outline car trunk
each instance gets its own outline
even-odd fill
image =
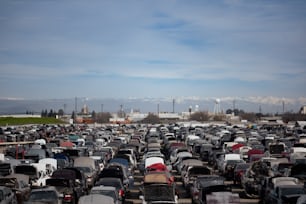
[[[165,185],[157,185],[154,184],[150,185],[144,186],[144,197],[146,201],[175,201],[175,193],[174,188],[173,186]]]
[[[70,184],[71,181],[68,179],[47,179],[46,181],[46,185],[50,186],[54,186],[59,193],[62,194],[67,194],[72,193],[72,188]]]

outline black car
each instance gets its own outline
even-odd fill
[[[46,185],[53,186],[57,188],[59,192],[63,194],[63,203],[77,203],[79,197],[86,194],[87,193],[89,189],[87,187],[86,183],[86,179],[83,172],[80,171],[74,168],[66,168],[64,169],[59,169],[54,172],[53,173],[51,178],[46,180]]]

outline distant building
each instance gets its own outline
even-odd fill
[[[89,110],[87,105],[85,103],[82,109],[81,108],[81,113],[85,115],[89,114]]]
[[[160,120],[169,121],[174,121],[182,119],[182,118],[179,114],[175,113],[159,113],[158,115],[160,119]]]
[[[273,125],[276,126],[282,125],[284,124],[281,116],[274,116],[270,117],[262,117],[260,121],[259,120],[259,124]]]
[[[127,116],[130,121],[137,122],[141,121],[148,116],[148,113],[141,113],[137,112],[133,112],[129,114],[127,115],[129,116]]]
[[[300,110],[300,114],[306,114],[306,105],[302,106]]]

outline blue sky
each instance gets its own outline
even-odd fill
[[[2,0],[0,4],[0,98],[34,99],[65,98],[80,96],[85,96],[89,98],[172,97],[225,97],[243,97],[261,101],[297,100],[301,103],[306,103],[306,0],[255,0],[223,0],[217,1],[201,0],[161,0],[93,1],[69,0],[65,1],[53,0]]]

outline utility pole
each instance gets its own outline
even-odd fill
[[[175,113],[175,99],[173,99],[173,113]]]
[[[77,97],[75,97],[75,119],[77,115]]]
[[[66,110],[67,104],[65,104],[63,105],[64,111],[63,109],[64,113],[65,114],[66,114]]]
[[[103,113],[103,104],[101,104],[101,113]]]

